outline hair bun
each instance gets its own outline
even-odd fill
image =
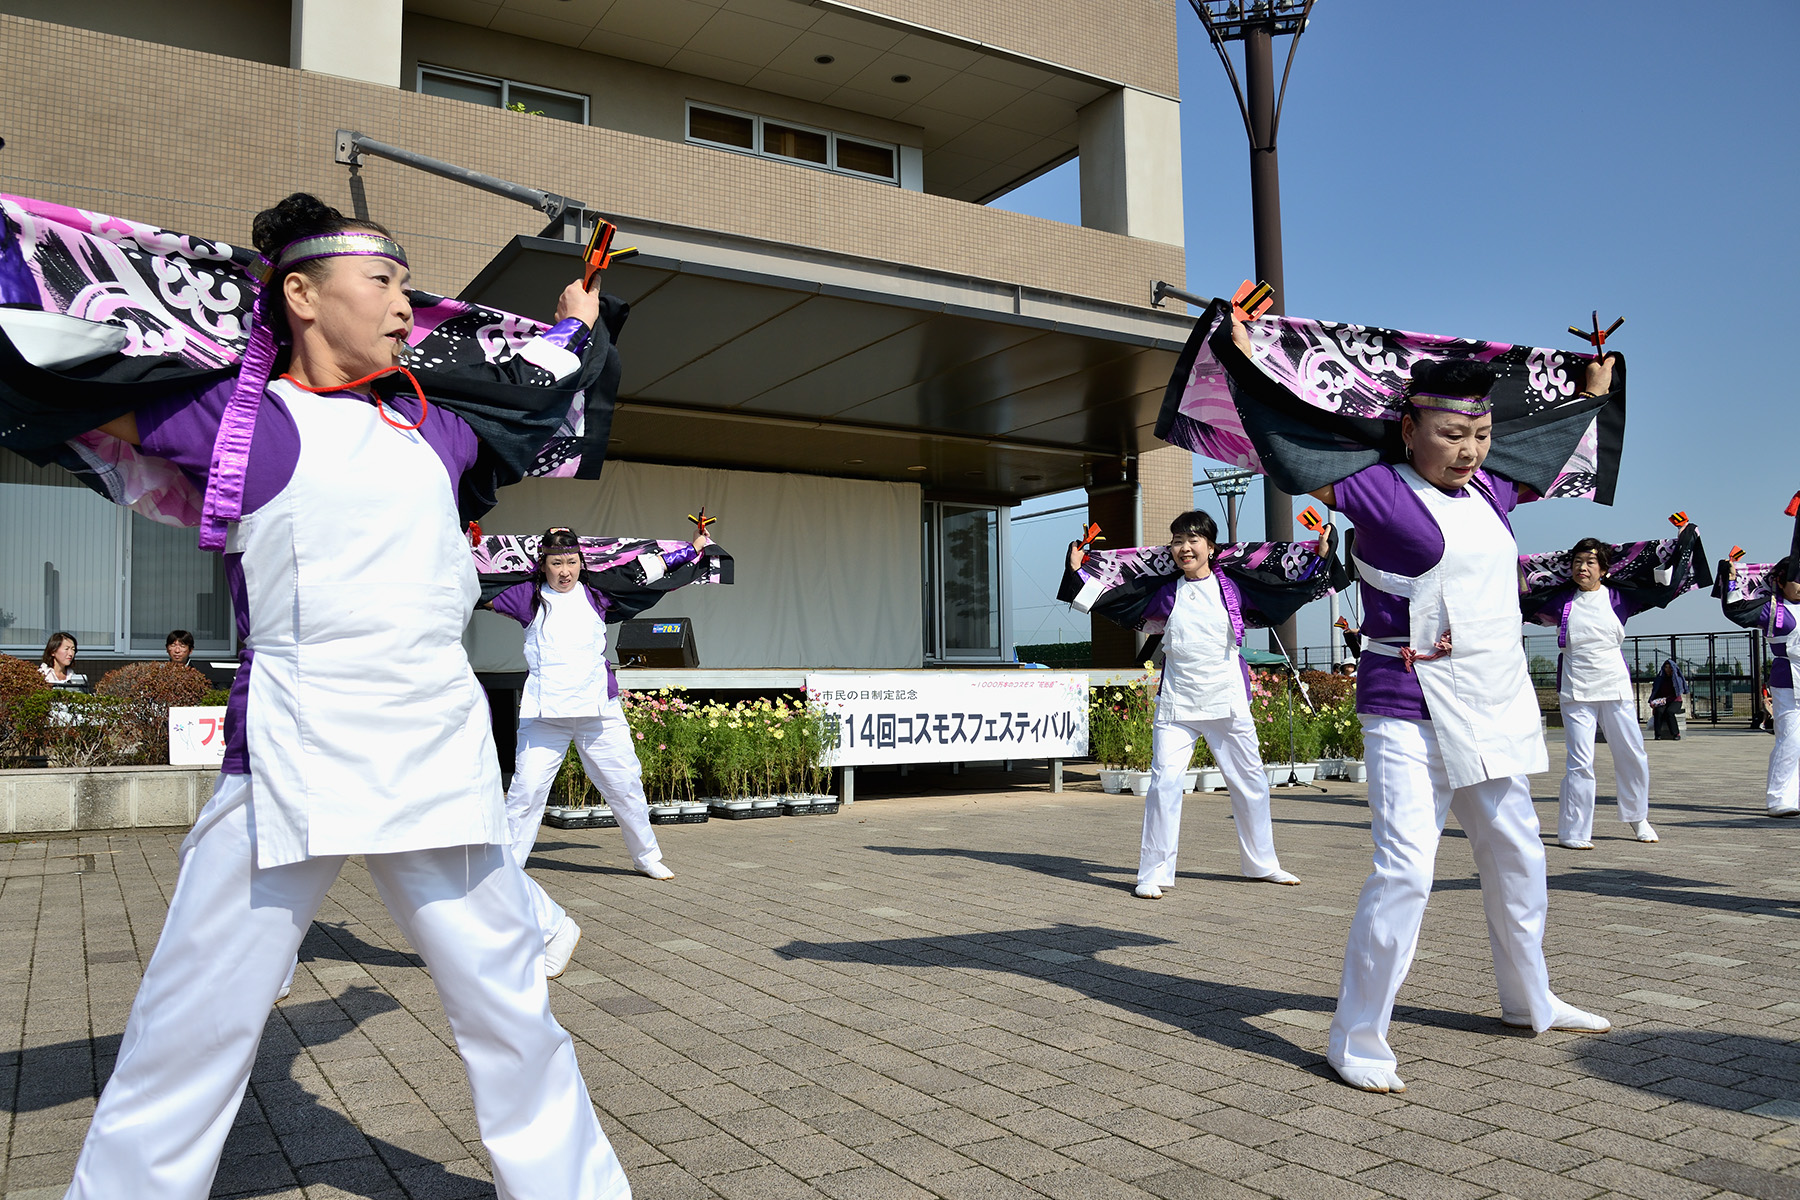
[[[1485,397],[1491,390],[1497,378],[1496,372],[1489,364],[1469,359],[1454,360],[1429,360],[1416,363],[1412,366],[1409,393],[1425,393],[1463,397]]]
[[[340,231],[350,224],[341,211],[325,203],[310,193],[296,192],[283,199],[275,206],[257,213],[252,226],[252,241],[256,249],[266,256],[301,238]]]

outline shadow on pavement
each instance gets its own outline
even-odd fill
[[[1577,1038],[1571,1047],[1589,1075],[1671,1100],[1688,1101],[1727,1111],[1747,1111],[1760,1105],[1800,1095],[1800,1045],[1782,1038],[1679,1029],[1617,1032],[1605,1038]]]
[[[1005,972],[1049,981],[1123,1010],[1164,1021],[1210,1043],[1272,1057],[1324,1078],[1335,1078],[1319,1053],[1293,1044],[1279,1033],[1250,1023],[1250,1019],[1278,1014],[1277,1022],[1322,1030],[1336,1006],[1335,997],[1298,994],[1197,979],[1098,959],[1099,953],[1174,944],[1171,939],[1103,927],[1062,924],[975,934],[832,943],[790,942],[774,951],[784,958],[908,969],[945,967]],[[1394,1011],[1398,1020],[1437,1027],[1499,1033],[1498,1018],[1403,1007]]]
[[[1800,899],[1792,897],[1759,897],[1715,890],[1729,885],[1714,882],[1622,868],[1588,867],[1575,866],[1572,870],[1552,871],[1547,879],[1550,890],[1614,896],[1729,912],[1743,912],[1792,918],[1800,916]],[[1433,891],[1453,891],[1478,889],[1477,878],[1466,877],[1435,882]]]
[[[495,1195],[491,1184],[446,1170],[442,1164],[366,1134],[292,1078],[294,1063],[306,1050],[335,1042],[371,1017],[399,1009],[398,1001],[378,989],[354,986],[337,998],[276,1006],[263,1035],[245,1104],[259,1110],[276,1134],[278,1148],[244,1155],[245,1144],[268,1143],[268,1134],[240,1112],[238,1125],[228,1138],[213,1195],[254,1196],[291,1192],[300,1186],[360,1197],[393,1196],[397,1177],[412,1195],[471,1197]],[[9,1095],[8,1112],[35,1112],[97,1097],[112,1071],[121,1036],[109,1035],[0,1054],[0,1091]],[[378,1155],[382,1169],[369,1161]]]

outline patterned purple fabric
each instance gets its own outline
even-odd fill
[[[128,356],[175,356],[200,369],[234,364],[245,352],[258,285],[247,269],[257,256],[249,248],[175,233],[154,226],[31,198],[0,194],[0,302],[34,304],[44,309],[125,328]],[[546,327],[526,318],[422,292],[413,292],[415,327],[407,365],[434,367],[507,360]],[[75,452],[115,468],[100,477],[112,499],[164,524],[197,524],[203,500],[192,479],[106,435],[93,434]],[[572,477],[579,465],[586,410],[579,397],[556,435],[541,449],[530,476]],[[574,350],[579,332],[565,323],[556,342]]]
[[[578,539],[585,564],[589,571],[602,572],[629,565],[645,553],[659,553],[670,568],[693,561],[697,556],[691,543],[672,540],[584,537]],[[486,535],[473,551],[477,573],[483,575],[507,575],[529,573],[536,569],[541,535]],[[710,555],[703,570],[691,582],[695,584],[729,582],[725,577],[727,559]]]
[[[1612,559],[1606,575],[1648,574],[1672,568],[1678,557],[1680,538],[1664,539],[1611,545]],[[1519,560],[1522,585],[1526,591],[1555,588],[1572,581],[1569,550],[1520,555]],[[1690,579],[1681,594],[1701,585]]]
[[[1217,573],[1230,578],[1235,627],[1250,625],[1262,627],[1279,623],[1286,615],[1327,594],[1345,581],[1333,555],[1322,559],[1316,552],[1316,541],[1233,544],[1219,548],[1212,565]],[[1182,576],[1167,545],[1109,550],[1092,550],[1080,570],[1064,583],[1062,599],[1069,600],[1083,585],[1097,581],[1101,591],[1089,609],[1146,634],[1162,633],[1166,623],[1167,603],[1159,610],[1154,595],[1128,620],[1115,615],[1134,593],[1140,596]],[[1267,603],[1279,601],[1282,611],[1273,620],[1256,602],[1254,592],[1262,592]]]
[[[1528,415],[1549,417],[1574,401],[1578,386],[1569,376],[1581,368],[1582,356],[1564,351],[1287,317],[1267,317],[1248,323],[1253,365],[1284,394],[1331,417],[1397,423],[1412,365],[1427,360],[1476,360],[1493,365],[1509,383],[1507,388]],[[1216,301],[1198,325],[1171,381],[1157,433],[1166,440],[1213,459],[1267,474],[1240,416],[1238,389],[1210,344],[1213,332],[1220,329],[1228,306]],[[1576,451],[1563,463],[1547,496],[1587,498],[1610,495],[1609,472],[1616,472],[1616,447],[1605,447],[1603,413],[1596,413]]]

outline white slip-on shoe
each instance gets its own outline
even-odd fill
[[[1157,885],[1146,883],[1136,885],[1133,894],[1139,898],[1157,900],[1163,899],[1163,890]]]
[[[1563,848],[1577,850],[1590,850],[1594,848],[1594,844],[1590,841],[1567,841],[1559,839],[1558,844]]]
[[[557,932],[546,945],[544,955],[545,976],[549,979],[557,978],[567,969],[573,953],[581,937],[581,929],[574,920],[566,916]]]
[[[1609,1019],[1576,1008],[1558,1000],[1551,1022],[1546,1031],[1590,1033],[1608,1033],[1612,1027]],[[1502,1013],[1502,1023],[1510,1027],[1531,1030],[1533,1026],[1528,1014]]]
[[[674,872],[661,862],[661,859],[647,864],[640,864],[636,868],[639,872],[654,880],[665,881],[674,878]]]
[[[1394,1072],[1390,1070],[1386,1073],[1389,1092],[1397,1094],[1407,1091],[1405,1082]]]
[[[1660,840],[1656,832],[1647,819],[1632,823],[1631,827],[1636,838],[1639,842],[1650,843],[1655,843]]]
[[[1299,877],[1284,870],[1278,869],[1272,873],[1259,877],[1254,877],[1259,881],[1290,886],[1298,886],[1301,881]]]
[[[280,988],[277,995],[276,1000],[279,1001],[288,997],[291,992],[291,985],[285,982]]]
[[[1800,814],[1800,805],[1792,807],[1772,808],[1768,810],[1768,815],[1772,818],[1781,818],[1794,817]]]
[[[1390,1080],[1397,1082],[1399,1078],[1386,1068],[1343,1066],[1332,1064],[1334,1070],[1343,1082],[1354,1088],[1368,1092],[1385,1094],[1393,1091]]]

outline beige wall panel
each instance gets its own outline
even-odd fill
[[[1176,20],[1180,0],[987,0],[979,4],[961,0],[812,0],[817,7],[873,13],[1053,63],[1171,97],[1178,96]]]
[[[635,216],[1145,307],[1153,280],[1185,277],[1181,249],[770,161],[597,127],[583,127],[322,75],[247,62],[0,15],[0,127],[8,141],[0,160],[0,189],[95,209],[204,236],[245,240],[253,214],[298,187],[350,210],[349,171],[332,161],[333,130],[343,127],[504,178],[580,198],[628,223]],[[361,173],[372,215],[412,248],[419,287],[454,294],[515,234],[538,232],[543,220],[525,207],[388,162],[370,160]]]

